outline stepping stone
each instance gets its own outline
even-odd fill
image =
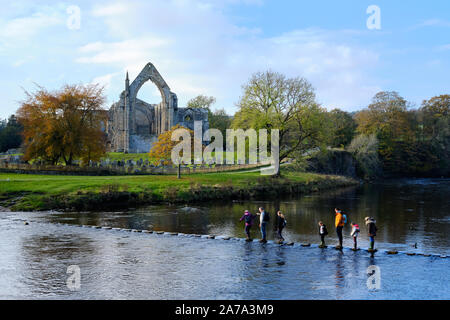
[[[120,228],[115,228],[117,227],[113,228],[112,229],[112,230],[119,231],[123,230]]]
[[[374,253],[378,251],[378,249],[368,249],[367,251],[370,253]]]
[[[196,237],[201,238],[202,236],[203,235],[195,234],[194,237]]]
[[[319,245],[318,247],[322,249],[327,248],[329,247],[325,245]]]
[[[294,242],[290,242],[285,244],[287,245],[285,246],[293,246],[294,244]]]
[[[109,230],[113,229],[111,228],[113,227],[102,227],[102,229]]]
[[[447,258],[447,256],[445,255],[441,255],[440,258]]]
[[[398,251],[394,250],[389,250],[391,251],[387,251],[387,254],[393,255],[398,254]]]
[[[93,228],[97,229],[101,229],[101,226],[93,226]]]
[[[252,239],[245,239],[246,242],[252,242],[254,240]]]
[[[410,252],[406,253],[408,256],[414,256],[417,254],[415,253]]]
[[[141,232],[146,233],[150,234],[154,232],[150,230],[144,230]]]
[[[125,229],[127,228],[121,230],[125,231],[130,232],[133,230],[131,229]]]
[[[176,232],[169,232],[167,234],[172,236],[176,236],[179,234]]]
[[[230,237],[224,237],[221,239],[226,240],[230,240]]]
[[[284,242],[280,240],[276,242],[277,244],[282,245],[284,244]]]
[[[133,232],[136,232],[141,233],[143,231],[138,229],[133,229]]]
[[[208,234],[207,239],[215,239],[215,236],[213,235],[209,235]]]
[[[164,231],[156,231],[157,236],[158,235],[160,235],[164,234]]]
[[[303,247],[311,247],[311,244],[307,243],[304,243],[300,245]]]
[[[423,254],[424,257],[431,257],[431,254]]]

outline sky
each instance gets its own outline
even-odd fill
[[[184,107],[189,99],[201,94],[216,97],[215,108],[223,108],[230,114],[236,112],[243,85],[254,72],[270,70],[282,73],[289,77],[305,77],[316,89],[317,101],[328,109],[338,108],[348,111],[353,111],[366,107],[377,92],[384,90],[397,91],[415,106],[420,106],[422,101],[436,95],[450,93],[450,0],[421,1],[379,0],[304,1],[236,0],[172,0],[82,1],[0,0],[0,93],[2,100],[0,107],[0,118],[5,118],[14,113],[25,97],[24,91],[33,91],[39,85],[51,90],[59,89],[65,84],[84,83],[98,83],[105,87],[107,102],[105,108],[118,99],[124,87],[125,74],[128,70],[131,82],[148,62],[153,63],[171,89],[178,96],[179,106]],[[160,103],[160,91],[149,81],[141,89],[138,96],[150,103]]]

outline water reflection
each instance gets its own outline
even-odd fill
[[[332,207],[338,206],[348,209],[350,220],[360,221],[367,215],[375,215],[379,228],[376,246],[418,251],[449,252],[449,180],[425,181],[368,186],[308,196],[297,199],[280,199],[275,202],[244,202],[203,204],[192,209],[185,206],[155,206],[131,212],[101,213],[5,213],[0,218],[0,298],[9,298],[133,299],[450,299],[447,280],[450,275],[450,259],[404,255],[392,256],[379,252],[371,256],[365,251],[335,250]],[[262,204],[272,213],[279,208],[287,214],[288,223],[284,236],[289,241],[318,243],[317,220],[323,220],[328,226],[330,235],[327,239],[328,249],[278,246],[272,243],[264,244],[234,240],[213,240],[75,227],[80,224],[172,231],[188,233],[219,234],[243,237],[243,225],[238,221],[244,209],[256,210]],[[68,265],[80,265],[82,277],[81,290],[72,292],[66,286]],[[367,268],[372,265],[379,266],[382,277],[382,289],[370,292],[366,287]],[[346,246],[351,246],[350,229],[345,228]],[[368,245],[364,230],[361,235],[360,246]],[[258,227],[254,226],[251,234],[259,236]],[[56,222],[72,223],[67,227]],[[269,227],[269,238],[273,237],[273,231]],[[410,246],[417,242],[419,249]],[[23,220],[31,221],[26,227]]]
[[[75,213],[53,214],[47,218],[54,222],[65,220],[75,223],[114,226],[129,228],[161,230],[176,232],[224,235],[244,237],[243,224],[239,219],[246,208],[255,213],[260,205],[273,215],[271,223],[275,224],[275,212],[280,209],[285,213],[288,223],[284,233],[287,241],[317,243],[319,239],[317,223],[321,219],[327,226],[330,233],[326,240],[328,245],[335,245],[337,238],[334,231],[334,206],[346,209],[349,221],[355,221],[361,226],[360,247],[368,247],[368,239],[363,219],[367,216],[375,216],[379,230],[376,239],[376,244],[388,249],[395,248],[403,250],[430,251],[441,253],[447,252],[450,245],[450,204],[447,197],[450,192],[450,179],[420,180],[385,183],[381,185],[368,185],[294,198],[279,199],[275,201],[250,201],[202,204],[198,206],[153,206],[127,213]],[[350,222],[344,229],[344,245],[351,246],[350,231]],[[252,229],[252,236],[260,238],[257,220]],[[274,239],[274,228],[268,228],[268,239]]]

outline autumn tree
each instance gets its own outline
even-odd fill
[[[23,133],[25,152],[24,156],[25,160],[40,159],[55,165],[62,159],[66,165],[71,165],[75,159],[81,159],[85,164],[92,160],[97,161],[106,152],[106,142],[104,130],[107,113],[101,108],[104,102],[103,89],[97,85],[66,85],[62,89],[52,92],[40,87],[33,93],[26,92],[27,97],[17,112],[17,116],[24,129]]]
[[[190,133],[191,137],[191,152],[195,151],[194,150],[194,133],[192,130],[185,128],[178,124],[174,126],[168,131],[162,133],[158,136],[158,140],[154,143],[149,153],[149,157],[152,158],[155,164],[171,165],[172,163],[171,158],[171,154],[173,149],[180,141],[172,141],[172,135],[176,129],[186,129]]]
[[[239,110],[235,115],[231,126],[236,129],[240,128],[245,129],[252,128],[257,130],[264,129],[279,129],[280,162],[287,157],[301,157],[305,151],[318,146],[326,141],[327,122],[326,111],[316,103],[314,90],[311,84],[305,79],[300,77],[288,78],[282,74],[271,71],[254,73],[250,79],[243,87],[243,94],[238,104]]]

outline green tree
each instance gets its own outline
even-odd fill
[[[352,115],[348,112],[343,111],[339,109],[334,109],[328,113],[330,120],[330,140],[328,143],[329,146],[334,147],[343,147],[347,146],[351,142],[355,135],[357,124]]]
[[[16,115],[11,115],[7,120],[1,122],[0,127],[0,152],[4,152],[10,149],[15,149],[20,147],[22,143],[22,134],[23,128],[21,124],[17,120]]]
[[[358,176],[363,178],[369,180],[379,177],[382,173],[381,164],[378,153],[378,148],[379,142],[375,134],[367,135],[362,134],[355,137],[350,144],[347,150],[352,153],[357,163],[357,172]]]
[[[414,129],[411,115],[408,111],[409,103],[396,92],[379,92],[374,97],[371,104],[365,109],[359,112],[355,115],[355,119],[358,124],[357,131],[361,134],[367,135],[376,134],[379,141],[379,153],[382,160],[385,171],[392,173],[406,173],[410,171],[411,159],[414,155]]]
[[[427,100],[423,101],[421,108],[417,112],[418,149],[422,151],[424,160],[422,162],[427,164],[424,170],[429,171],[441,175],[448,175],[450,172],[450,95],[440,95]]]
[[[264,129],[279,129],[280,162],[287,157],[301,157],[305,151],[318,146],[326,141],[326,129],[327,123],[326,110],[322,108],[316,103],[314,89],[306,79],[298,77],[294,78],[287,78],[282,74],[271,71],[254,73],[248,82],[243,87],[243,94],[238,104],[239,110],[234,117],[232,127],[236,129],[240,128],[245,129],[252,128],[257,130]]]
[[[216,99],[215,98],[211,96],[200,95],[188,101],[187,106],[189,108],[201,108],[208,109],[208,111],[211,111],[211,107],[216,101]]]

